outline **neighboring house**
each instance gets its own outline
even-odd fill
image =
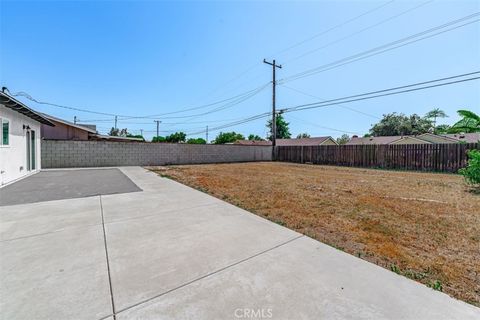
[[[1,126],[0,135],[0,186],[10,183],[40,170],[41,168],[41,141],[40,137],[41,125],[50,126],[55,126],[52,122],[47,119],[41,114],[31,109],[21,102],[8,95],[0,91],[0,122]]]
[[[85,124],[77,124],[45,114],[41,114],[50,121],[56,125],[53,128],[42,124],[41,131],[41,138],[47,140],[78,140],[82,141],[91,140],[103,140],[119,142],[140,142],[145,140],[140,138],[136,138],[117,136],[102,135],[97,133],[95,125]]]
[[[48,126],[42,124],[41,129],[41,138],[49,140],[89,140],[91,135],[96,135],[97,133],[96,129],[91,127],[90,125],[86,126],[81,125],[77,124],[45,114],[41,114],[51,122],[55,124],[55,127]]]
[[[330,135],[325,137],[302,138],[294,139],[276,139],[276,146],[307,146],[330,145],[337,145],[337,143]],[[272,144],[271,141],[259,141],[243,140],[239,140],[235,142],[235,144],[246,145],[262,145],[267,146]]]
[[[350,141],[345,144],[348,145],[383,145],[414,144],[437,144],[460,143],[475,143],[480,141],[480,133],[452,134],[447,134],[437,135],[429,133],[425,133],[417,136],[391,136],[369,137],[363,137],[353,136]]]
[[[123,142],[143,142],[145,141],[141,138],[130,137],[118,136],[113,136],[97,134],[95,135],[90,137],[90,140],[100,140],[104,141]]]
[[[444,134],[436,135],[428,133],[417,136],[424,140],[430,141],[434,143],[456,143],[460,142],[467,143],[476,143],[480,141],[480,132],[475,133],[464,133],[448,134]]]

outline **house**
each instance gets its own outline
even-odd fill
[[[460,143],[477,143],[480,139],[480,133],[452,134],[445,134],[437,135],[430,133],[426,133],[415,136],[390,136],[368,137],[363,137],[353,136],[350,141],[345,144],[348,145],[388,145],[411,144],[437,144]]]
[[[41,114],[56,126],[52,127],[42,124],[41,129],[41,138],[47,140],[78,140],[82,141],[91,140],[97,140],[121,142],[141,142],[145,140],[138,138],[115,136],[111,136],[98,134],[95,125],[85,124],[77,124],[46,114]]]
[[[37,172],[41,169],[41,141],[40,137],[41,125],[52,127],[54,124],[39,113],[31,109],[21,102],[3,92],[0,92],[0,121],[1,125],[0,136],[0,186],[6,185],[31,174]]]
[[[433,143],[456,143],[460,142],[467,143],[476,143],[480,141],[480,132],[476,133],[465,133],[447,134],[443,134],[435,135],[430,133],[426,133],[418,136],[420,139],[429,141]]]
[[[337,142],[333,138],[329,136],[323,137],[304,138],[290,139],[276,139],[276,146],[307,146],[330,145],[337,145]],[[270,141],[260,141],[242,140],[238,140],[233,144],[246,145],[260,145],[267,146],[273,143]]]
[[[89,125],[83,125],[77,124],[46,114],[41,114],[51,122],[54,123],[55,127],[48,126],[43,124],[41,126],[41,138],[49,140],[89,140],[89,136],[97,134],[96,128],[94,128]]]

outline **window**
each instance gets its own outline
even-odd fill
[[[0,136],[0,145],[9,145],[9,131],[10,133],[9,126],[9,120],[0,118],[1,127]]]

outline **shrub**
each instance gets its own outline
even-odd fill
[[[468,155],[469,159],[467,167],[459,170],[459,173],[462,174],[467,182],[468,183],[475,186],[480,187],[480,150],[473,149],[475,150],[469,150]]]
[[[166,142],[172,143],[176,143],[185,142],[186,138],[186,134],[183,132],[176,132],[174,133],[169,135],[165,137]]]
[[[166,141],[165,137],[161,136],[156,136],[152,138],[152,142],[157,142],[155,143],[162,142],[166,142]]]
[[[218,144],[233,143],[238,140],[244,140],[245,138],[244,136],[238,133],[234,132],[220,132],[217,136],[213,142],[214,144]]]
[[[206,140],[202,138],[191,138],[187,140],[187,143],[190,144],[206,144]]]

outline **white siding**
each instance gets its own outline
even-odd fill
[[[9,141],[9,145],[7,146],[0,145],[0,185],[3,185],[23,177],[41,169],[41,150],[40,145],[41,141],[40,136],[40,123],[24,115],[6,107],[0,104],[0,118],[5,118],[9,120],[10,124]],[[26,130],[23,129],[23,125],[28,125],[31,129],[35,131],[36,143],[36,171],[27,171],[26,156]]]

